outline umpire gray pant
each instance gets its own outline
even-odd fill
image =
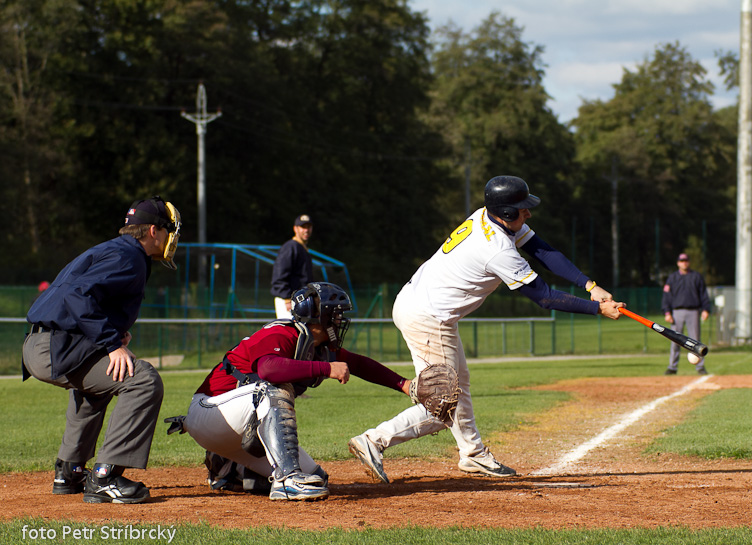
[[[102,428],[108,405],[115,395],[119,398],[111,414],[102,446],[95,462],[134,468],[146,468],[164,391],[161,377],[151,364],[143,360],[134,360],[134,377],[126,376],[123,382],[113,380],[106,372],[110,362],[108,357],[90,362],[65,376],[51,380],[50,332],[38,332],[27,336],[23,348],[24,363],[31,375],[41,381],[65,388],[70,390],[65,429],[58,456],[63,461],[86,462],[94,456],[98,437]]]
[[[671,326],[673,330],[683,334],[683,330],[685,326],[687,331],[686,335],[696,340],[700,341],[700,310],[688,309],[675,309],[671,311],[675,323]],[[681,348],[678,344],[672,342],[670,345],[670,357],[668,369],[677,370],[680,357]],[[704,358],[701,358],[695,365],[696,370],[700,370],[704,368]]]

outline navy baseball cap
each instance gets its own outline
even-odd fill
[[[157,196],[147,199],[134,201],[131,205],[125,217],[125,225],[152,224],[156,225],[160,228],[170,224],[172,220],[166,208],[164,200]]]
[[[686,253],[682,253],[678,256],[677,261],[689,261],[689,257]]]
[[[313,223],[309,215],[305,214],[302,214],[295,219],[294,224],[296,226],[302,226],[307,224],[311,224]]]

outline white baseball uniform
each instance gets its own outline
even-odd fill
[[[480,454],[484,448],[474,417],[469,385],[469,372],[458,328],[458,321],[479,307],[487,297],[503,282],[511,291],[531,282],[538,276],[517,249],[533,237],[534,233],[526,224],[516,234],[508,231],[489,219],[485,207],[475,212],[450,235],[438,251],[418,269],[411,279],[401,290],[394,303],[393,318],[409,347],[417,376],[428,364],[445,363],[451,365],[457,370],[462,391],[451,430],[458,445],[461,458],[470,457]],[[440,431],[445,425],[429,415],[422,405],[414,405],[391,419],[365,432],[366,436],[383,449],[419,437]]]

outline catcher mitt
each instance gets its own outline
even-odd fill
[[[414,403],[423,405],[431,415],[446,423],[451,422],[458,402],[460,391],[457,373],[453,367],[445,364],[434,364],[423,369],[410,385],[410,397]]]

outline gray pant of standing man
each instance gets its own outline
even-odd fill
[[[700,341],[700,317],[701,313],[699,309],[673,309],[672,314],[674,321],[672,328],[675,331],[684,334],[683,330],[685,326],[687,331],[686,335],[696,340]],[[680,356],[681,347],[675,343],[670,343],[670,355],[668,371],[677,371]],[[702,357],[695,365],[696,372],[704,372],[704,357]]]

